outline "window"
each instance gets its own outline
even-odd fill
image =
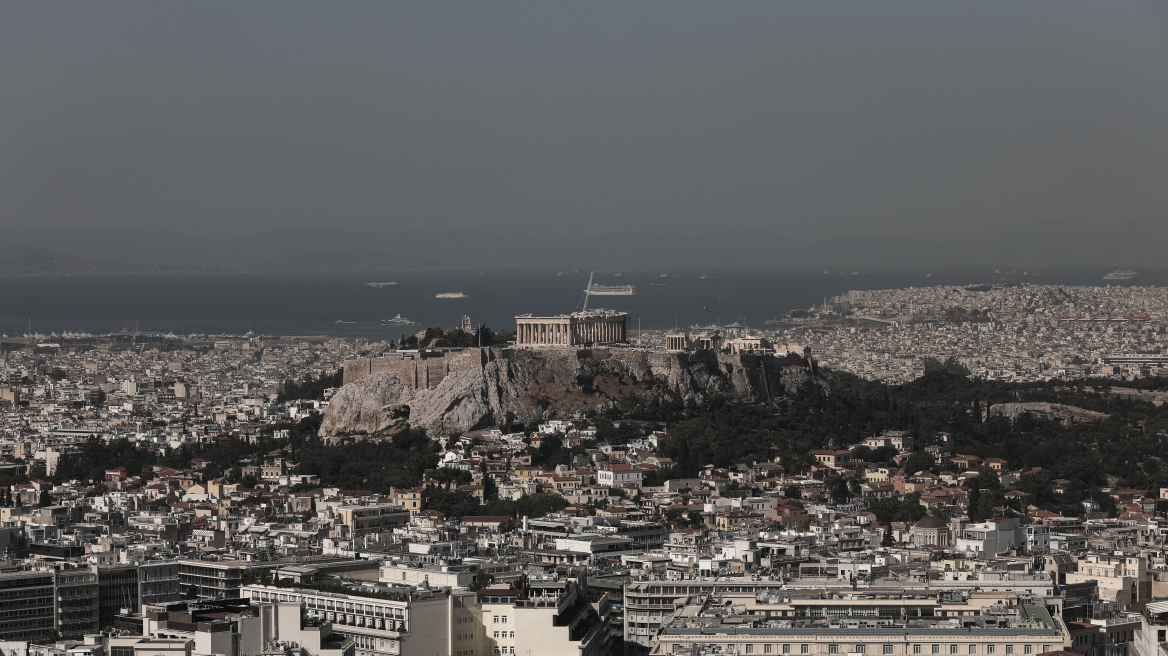
[[[752,644],[747,644],[746,647],[746,653],[749,654],[753,654],[754,652],[754,645]]]
[[[1024,654],[1028,656],[1028,655],[1032,654],[1032,645],[1028,645],[1030,644],[1024,646]]]
[[[764,654],[772,654],[773,652],[773,645],[769,644],[765,644],[764,647]]]
[[[800,648],[800,653],[803,654],[809,654],[809,645],[807,644],[802,644]]]
[[[1006,655],[1011,655],[1015,652],[1014,651],[1013,645],[1006,645],[1005,650]]]
[[[789,644],[784,644],[782,647],[782,653],[785,654],[790,654],[791,652],[791,645]]]
[[[1042,647],[1042,653],[1046,653],[1050,652],[1050,645],[1045,643]]]
[[[921,654],[921,645],[919,644],[914,644],[912,647],[912,654],[917,655]]]
[[[493,636],[496,639],[500,637],[499,635],[499,631],[494,631]]]
[[[829,645],[828,652],[830,654],[838,654],[839,650],[838,645]]]
[[[893,645],[889,644],[885,644],[882,649],[882,654],[889,655],[893,654]]]
[[[969,645],[968,648],[968,654],[973,655],[977,654],[977,650],[976,645]]]
[[[511,631],[509,635],[510,638],[515,638],[515,632],[513,631]]]
[[[987,645],[986,649],[986,653],[987,655],[991,655],[995,654],[995,645],[990,644],[992,645]]]
[[[856,645],[855,649],[856,653],[860,653],[861,654],[866,653],[866,645],[861,643]]]
[[[501,623],[507,624],[508,617],[506,616],[501,616]]]
[[[935,644],[931,646],[931,654],[940,654],[940,646]]]
[[[955,645],[950,645],[949,652],[950,654],[954,655],[958,653],[958,645],[953,644]]]

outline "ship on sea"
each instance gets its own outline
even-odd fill
[[[1107,274],[1102,278],[1105,280],[1125,280],[1133,278],[1139,275],[1137,272],[1130,270],[1117,270]]]
[[[589,286],[588,293],[592,295],[601,296],[606,295],[610,296],[625,295],[635,295],[635,288],[631,285],[604,285],[594,284]]]
[[[592,282],[594,274],[590,274],[589,282],[585,291],[588,295],[605,296],[624,296],[635,295],[635,289],[633,285],[605,285],[595,284]]]
[[[393,318],[388,319],[384,319],[381,321],[383,325],[398,325],[402,326],[409,325],[414,325],[417,323],[404,317],[397,313]]]
[[[435,298],[442,299],[462,299],[469,298],[469,296],[462,292],[447,292],[445,293],[440,293],[436,294]]]
[[[399,283],[390,281],[391,282],[368,282],[364,283],[365,287],[375,288],[390,287],[399,285],[397,284]]]

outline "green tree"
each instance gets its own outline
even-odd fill
[[[933,460],[927,451],[916,451],[909,456],[903,463],[902,467],[904,475],[910,476],[931,468],[933,464]]]

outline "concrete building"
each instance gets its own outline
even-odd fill
[[[224,599],[239,598],[239,591],[244,573],[250,571],[255,574],[275,566],[271,564],[259,565],[241,560],[219,561],[179,560],[179,583],[182,596],[191,599]]]
[[[0,575],[0,640],[10,641],[17,640],[29,640],[49,635],[55,629],[56,623],[54,595],[55,578],[53,572],[29,572],[25,573]]]
[[[528,314],[517,316],[517,334],[516,345],[521,347],[542,346],[568,346],[590,344],[623,342],[627,341],[626,327],[628,315],[622,312],[600,309],[569,314],[543,317],[538,317]]]
[[[102,628],[99,624],[99,591],[97,574],[89,569],[57,570],[55,578],[56,629],[63,637],[80,637],[87,633],[94,633]]]
[[[1026,547],[1027,553],[1034,554],[1047,553],[1050,549],[1050,540],[1051,538],[1050,527],[1043,525],[1031,524],[1024,527],[1026,536]]]
[[[1024,547],[1026,542],[1026,535],[1017,518],[1002,518],[980,523],[967,525],[961,532],[956,545],[959,550],[986,557],[991,557],[1015,547]]]
[[[1075,571],[1066,573],[1066,583],[1071,584],[1092,581],[1096,582],[1100,597],[1117,603],[1123,609],[1132,604],[1150,599],[1152,583],[1145,558],[1135,554],[1121,554],[1115,555],[1106,555],[1092,554],[1078,557]]]
[[[111,656],[185,656],[191,654],[220,654],[224,656],[250,656],[256,654],[283,654],[287,656],[355,656],[355,641],[334,632],[332,624],[305,618],[303,604],[292,602],[253,603],[245,599],[173,604],[150,608],[143,618],[142,636],[111,638]]]
[[[411,563],[395,561],[386,561],[379,566],[379,581],[386,584],[406,586],[459,587],[469,587],[474,580],[476,575],[469,566],[434,563]]]
[[[851,618],[845,621],[828,619],[785,620],[752,614],[739,614],[713,608],[708,600],[694,602],[662,628],[650,651],[654,655],[705,653],[749,655],[775,655],[854,656],[879,654],[883,656],[1031,656],[1064,649],[1070,642],[1066,627],[1042,606],[1026,606],[1025,610],[1003,606],[988,612],[977,620],[959,621],[943,618],[917,618],[912,621]]]
[[[609,653],[608,600],[602,600],[596,609],[591,606],[577,582],[564,582],[539,582],[530,584],[526,597],[520,598],[520,590],[498,589],[484,589],[479,592],[480,616],[484,637],[484,655],[518,654],[524,656],[598,656]]]
[[[476,607],[474,593],[446,588],[430,588],[414,589],[384,586],[363,586],[349,594],[319,591],[306,588],[285,588],[262,585],[245,585],[241,591],[242,596],[254,603],[292,602],[304,605],[307,616],[315,621],[332,623],[332,631],[354,640],[356,656],[482,656],[482,633],[476,630]]]
[[[377,504],[375,505],[348,505],[334,508],[333,512],[338,524],[347,529],[347,534],[342,537],[352,538],[373,533],[378,533],[391,530],[395,527],[409,524],[411,513],[400,506],[387,504]]]

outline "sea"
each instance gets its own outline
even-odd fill
[[[552,315],[580,310],[590,272],[559,272],[551,270],[442,270],[381,273],[283,273],[22,277],[0,279],[0,333],[9,337],[32,334],[145,332],[211,335],[256,333],[262,335],[319,335],[376,340],[396,339],[428,326],[457,327],[464,315],[495,330],[513,330],[516,314]],[[595,284],[635,286],[632,296],[592,296],[588,306],[629,312],[631,330],[650,330],[738,322],[761,329],[767,320],[791,310],[814,306],[833,296],[856,290],[1001,283],[1117,286],[1168,285],[1168,267],[1140,267],[1134,279],[1105,281],[1102,277],[1114,268],[1088,267],[1010,269],[987,267],[890,267],[865,269],[777,268],[739,269],[609,270],[595,273]],[[383,325],[382,321],[398,315],[415,322],[407,326]],[[467,298],[441,299],[436,294],[461,291]],[[371,288],[365,282],[397,282],[395,286]]]

